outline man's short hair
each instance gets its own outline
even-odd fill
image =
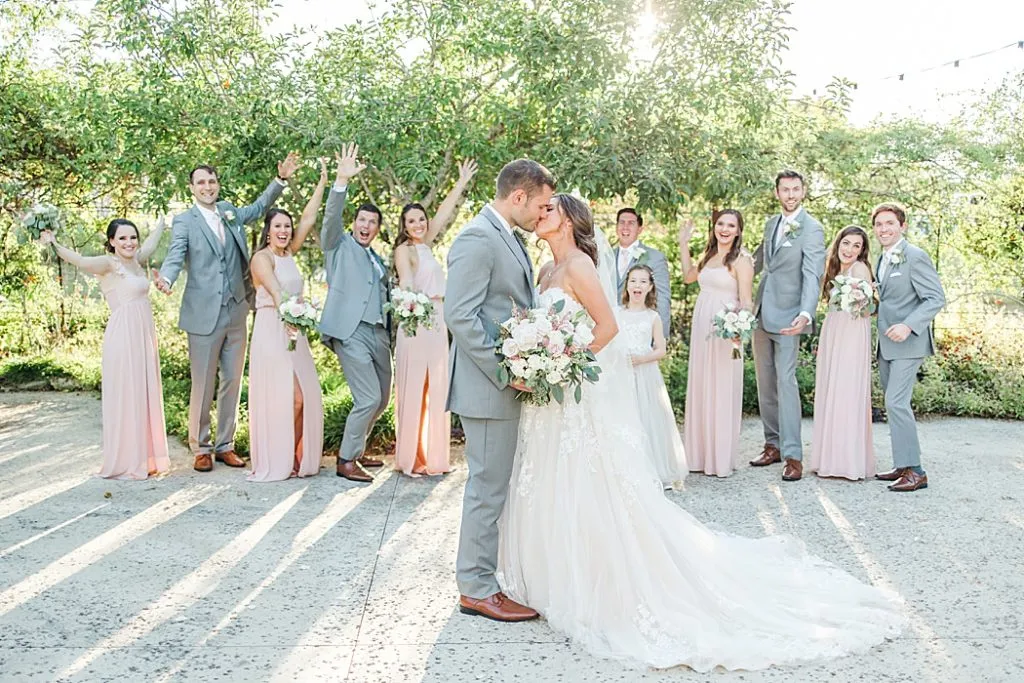
[[[799,179],[802,185],[806,185],[804,177],[797,171],[791,169],[787,169],[779,172],[776,177],[775,182],[775,187],[777,190],[782,179],[793,179],[791,178]]]
[[[627,213],[633,214],[637,220],[638,226],[643,226],[643,217],[639,214],[635,208],[631,207],[624,207],[617,212],[616,217],[616,224],[619,220],[621,218],[622,214]]]
[[[358,207],[354,216],[358,217],[359,213],[364,211],[376,214],[378,218],[378,225],[383,226],[383,218],[381,210],[374,204],[369,202],[365,202]]]
[[[877,215],[884,212],[893,212],[901,225],[906,225],[906,211],[900,204],[892,202],[878,204],[872,211],[871,218],[871,223],[874,224]]]
[[[517,159],[505,165],[498,174],[496,185],[496,198],[501,199],[507,198],[513,191],[521,189],[526,191],[528,197],[532,197],[543,187],[549,187],[554,191],[557,185],[556,180],[552,173],[542,165],[532,160],[526,159]]]
[[[189,174],[189,182],[191,185],[194,181],[194,173],[197,171],[202,170],[207,172],[213,175],[214,177],[219,179],[218,173],[215,167],[206,164],[198,165],[191,170]]]

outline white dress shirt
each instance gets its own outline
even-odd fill
[[[620,276],[624,274],[629,265],[633,259],[633,256],[636,250],[640,248],[640,244],[638,240],[632,243],[629,247],[619,247],[618,264],[618,272]]]
[[[215,211],[211,211],[200,205],[196,205],[211,231],[217,237],[221,244],[225,244],[225,236],[223,222],[219,214]]]
[[[785,213],[781,213],[782,217],[775,235],[775,248],[778,249],[783,244],[786,239],[786,233],[785,229],[786,225],[789,220],[798,220],[803,211],[803,207],[798,207],[797,211],[789,217]]]
[[[508,233],[514,237],[514,233],[513,229],[507,220],[491,205],[487,204],[485,208],[490,211],[493,216],[497,219],[499,223]]]

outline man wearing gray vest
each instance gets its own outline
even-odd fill
[[[755,301],[755,313],[759,321],[753,339],[759,408],[766,441],[761,455],[749,463],[753,466],[766,466],[786,459],[782,477],[784,481],[796,481],[802,478],[801,404],[796,375],[800,335],[811,333],[825,265],[824,233],[821,224],[801,207],[806,190],[803,177],[794,170],[777,174],[775,193],[783,211],[766,221],[763,241],[754,254],[756,272],[762,273]]]
[[[254,203],[239,208],[218,199],[220,187],[217,169],[207,165],[198,166],[189,174],[189,188],[195,200],[194,207],[173,219],[171,244],[155,280],[158,289],[168,295],[184,267],[188,272],[179,318],[179,327],[188,334],[191,383],[188,432],[189,446],[194,456],[194,469],[201,472],[212,471],[214,459],[232,467],[244,467],[245,463],[234,451],[234,438],[247,340],[247,315],[253,303],[254,295],[248,264],[249,257],[245,225],[261,218],[277,199],[298,165],[298,157],[293,153],[278,165],[278,174]],[[210,412],[215,381],[217,385],[217,432],[215,441],[211,441]]]
[[[506,597],[495,576],[499,544],[498,520],[507,497],[517,444],[521,405],[516,399],[516,387],[501,381],[495,349],[500,323],[511,317],[513,307],[530,308],[536,304],[532,263],[517,228],[532,233],[547,212],[556,182],[548,170],[535,161],[520,158],[505,165],[497,177],[495,199],[465,226],[450,247],[444,313],[451,336],[449,409],[460,416],[465,433],[468,477],[465,489],[456,569],[461,612],[501,621],[522,621],[536,618],[539,613]]]
[[[876,276],[880,301],[877,315],[878,337],[877,355],[881,384],[884,392],[894,466],[892,470],[875,475],[878,479],[893,482],[888,488],[897,492],[911,492],[928,486],[927,476],[920,463],[921,450],[911,403],[913,387],[924,358],[934,354],[932,321],[945,304],[945,294],[937,273],[927,253],[905,240],[906,212],[900,205],[888,203],[877,206],[872,213],[873,230],[883,249],[876,266]]]
[[[654,276],[654,282],[656,293],[657,311],[662,322],[664,337],[670,338],[671,303],[670,277],[666,256],[660,251],[641,242],[639,238],[644,228],[642,215],[633,207],[624,207],[617,212],[616,231],[618,243],[614,250],[619,291],[621,296],[626,284],[626,275],[631,267],[638,264],[650,267]]]
[[[364,455],[367,437],[373,425],[389,403],[392,375],[389,318],[383,309],[389,295],[387,266],[371,245],[381,227],[382,212],[372,204],[363,204],[357,210],[351,233],[344,230],[343,216],[349,181],[366,167],[357,161],[358,147],[352,144],[335,156],[338,162],[336,179],[326,205],[320,244],[324,252],[328,294],[321,317],[320,328],[323,343],[337,355],[353,398],[353,406],[346,419],[336,470],[337,475],[356,482],[371,482],[373,477],[365,468],[383,466],[382,461]]]

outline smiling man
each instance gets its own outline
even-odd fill
[[[234,451],[234,438],[246,349],[248,313],[255,299],[248,266],[249,256],[245,225],[261,218],[277,199],[298,166],[298,155],[290,154],[278,166],[278,174],[254,203],[239,208],[219,199],[220,184],[217,169],[208,165],[197,166],[189,174],[189,189],[194,199],[194,207],[173,219],[172,240],[155,282],[157,288],[168,295],[183,269],[188,272],[179,318],[179,327],[188,334],[191,382],[188,431],[189,446],[194,456],[194,469],[203,472],[212,470],[214,460],[232,467],[244,467],[245,463]],[[215,384],[217,388],[217,431],[215,440],[210,435],[210,412]]]
[[[353,398],[353,407],[347,416],[336,468],[337,475],[356,482],[372,482],[372,476],[365,468],[382,467],[383,461],[365,455],[367,437],[373,425],[386,408],[389,401],[392,375],[389,318],[383,309],[389,295],[387,266],[371,245],[380,231],[382,215],[379,208],[369,202],[359,206],[350,233],[344,230],[343,217],[349,181],[366,167],[357,161],[358,146],[351,144],[337,156],[337,175],[326,205],[320,245],[324,251],[328,293],[321,318],[320,329],[323,343],[337,355]]]
[[[649,266],[654,274],[654,281],[657,303],[657,311],[662,322],[664,337],[669,338],[671,307],[670,277],[666,258],[663,253],[641,242],[639,238],[644,228],[642,215],[633,207],[624,207],[617,212],[616,231],[618,245],[615,249],[617,276],[620,293],[625,290],[625,275],[634,264],[639,264]]]
[[[911,244],[905,239],[906,211],[896,203],[879,204],[872,213],[873,230],[883,249],[876,266],[876,278],[879,293],[877,358],[890,431],[894,469],[876,475],[877,479],[893,482],[888,488],[897,492],[911,492],[928,487],[927,476],[920,463],[921,452],[911,399],[918,372],[925,358],[934,354],[932,321],[945,304],[945,294],[934,265],[925,251]]]

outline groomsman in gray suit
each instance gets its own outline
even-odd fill
[[[537,612],[504,596],[495,577],[498,551],[498,521],[507,496],[518,437],[520,404],[515,397],[517,386],[504,384],[499,378],[495,348],[500,323],[511,317],[513,305],[526,309],[535,305],[533,267],[518,228],[531,233],[547,213],[556,182],[549,171],[535,161],[520,159],[507,164],[498,174],[496,198],[471,220],[454,241],[448,255],[448,278],[443,312],[452,337],[448,409],[460,416],[466,439],[465,453],[469,472],[465,491],[457,561],[457,581],[460,592],[460,611],[501,621],[521,621],[538,617]]]
[[[158,289],[167,295],[184,268],[188,273],[179,318],[179,327],[188,333],[191,386],[189,408],[189,445],[194,457],[194,469],[201,472],[212,471],[214,460],[232,467],[244,467],[245,463],[234,451],[234,438],[247,340],[247,315],[255,299],[248,265],[249,257],[245,225],[261,218],[278,198],[298,165],[298,157],[293,153],[278,165],[278,174],[254,203],[239,208],[219,199],[219,175],[213,166],[199,165],[189,174],[189,188],[195,200],[194,206],[173,219],[171,244],[155,281]],[[211,441],[210,413],[215,381],[217,385],[217,432],[215,441]]]
[[[382,467],[383,461],[365,455],[367,437],[373,425],[389,404],[392,377],[389,317],[384,310],[389,294],[387,265],[371,246],[380,229],[382,216],[379,208],[367,202],[358,207],[351,232],[344,231],[343,217],[349,181],[366,167],[357,161],[358,147],[353,143],[337,155],[337,175],[326,205],[320,243],[324,252],[328,293],[321,317],[320,328],[323,343],[337,355],[353,398],[353,406],[347,417],[336,467],[337,476],[358,482],[371,482],[373,477],[366,468]]]
[[[643,230],[643,217],[633,207],[624,207],[617,212],[616,232],[618,239],[618,245],[615,250],[618,285],[620,292],[624,289],[626,282],[626,274],[633,265],[638,264],[647,265],[653,270],[657,301],[657,310],[662,322],[664,335],[668,339],[670,326],[671,306],[670,277],[666,258],[663,253],[639,241],[639,237]]]
[[[801,207],[806,191],[803,177],[795,171],[787,170],[777,174],[775,194],[781,205],[782,212],[768,219],[765,225],[763,242],[755,252],[755,272],[762,274],[755,301],[755,314],[760,319],[753,340],[759,407],[765,438],[763,452],[749,464],[760,467],[786,460],[782,478],[786,481],[796,481],[802,478],[801,404],[796,375],[800,335],[811,333],[825,264],[824,235],[822,225]]]
[[[899,492],[911,492],[928,486],[927,476],[920,463],[921,452],[916,424],[911,405],[913,387],[924,358],[934,354],[932,321],[945,304],[945,294],[937,273],[927,253],[905,240],[906,220],[905,210],[897,204],[881,204],[872,211],[873,229],[883,249],[876,268],[880,304],[877,317],[878,333],[877,355],[881,384],[884,391],[894,468],[888,472],[876,474],[877,479],[894,482],[887,488]]]

